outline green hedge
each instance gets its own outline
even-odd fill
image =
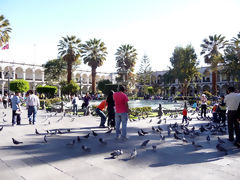
[[[20,79],[18,80],[16,80],[10,81],[10,90],[14,92],[27,92],[29,89],[29,82],[25,81],[27,80]]]
[[[41,85],[36,88],[37,92],[41,94],[45,94],[48,98],[51,97],[53,98],[56,93],[57,93],[58,89],[56,86],[52,86],[48,85],[42,86]]]

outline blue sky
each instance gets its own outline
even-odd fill
[[[137,49],[138,55],[138,60],[136,70],[138,70],[138,66],[144,53],[148,55],[152,66],[153,70],[160,70],[167,69],[173,51],[176,46],[185,46],[188,44],[192,44],[196,51],[201,65],[204,65],[202,58],[199,53],[202,40],[210,35],[217,34],[222,34],[229,40],[240,31],[239,14],[240,0],[196,0],[192,1],[188,0],[86,0],[0,0],[0,14],[3,14],[10,22],[12,29],[10,44],[10,49],[4,51],[0,50],[0,60],[41,64],[50,59],[56,58],[58,54],[57,45],[61,37],[68,35],[75,35],[84,42],[92,38],[98,38],[105,42],[108,49],[107,62],[98,70],[105,71],[114,71],[115,63],[115,58],[114,54],[119,46],[123,44],[131,44]],[[80,67],[85,68],[82,64]]]

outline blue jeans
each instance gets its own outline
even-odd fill
[[[78,108],[77,104],[73,104],[73,115],[76,114],[77,116]]]
[[[35,106],[29,106],[28,109],[28,114],[29,122],[31,122],[35,123],[37,112],[37,107]]]
[[[128,113],[115,113],[115,117],[116,131],[116,137],[118,138],[121,133],[121,137],[126,138],[127,132],[127,125],[128,117]],[[122,122],[122,133],[120,130],[120,125]]]
[[[106,116],[100,109],[96,108],[96,113],[101,117],[101,121],[100,126],[104,126],[106,121]]]

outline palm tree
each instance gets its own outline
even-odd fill
[[[72,69],[73,63],[77,61],[80,57],[81,53],[81,49],[82,43],[81,45],[81,40],[76,38],[75,36],[68,36],[66,37],[62,37],[62,41],[61,39],[59,42],[58,48],[59,54],[67,63],[67,72],[68,72],[67,77],[67,81],[69,84],[72,79]]]
[[[228,42],[225,38],[224,36],[214,34],[216,35],[212,36],[209,36],[209,39],[204,39],[203,42],[205,43],[201,44],[202,50],[200,54],[203,55],[204,53],[204,57],[205,63],[206,63],[211,65],[212,75],[212,94],[215,95],[217,94],[217,83],[216,85],[217,77],[217,67],[219,63],[223,63],[224,61],[222,54],[220,51],[222,49],[226,46]]]
[[[10,25],[8,20],[4,18],[6,17],[2,16],[4,15],[0,15],[0,47],[1,47],[8,42],[10,37],[9,38],[9,33],[10,33],[12,29],[9,27]]]
[[[91,67],[92,79],[92,93],[94,93],[95,95],[96,89],[96,68],[102,66],[104,61],[106,60],[107,50],[107,49],[104,42],[101,42],[101,39],[97,39],[93,38],[95,39],[91,39],[84,44],[83,44],[82,48],[83,54],[83,58],[84,64],[89,64],[87,65]]]
[[[116,65],[117,71],[120,76],[120,78],[124,83],[124,79],[127,83],[128,80],[131,81],[132,85],[134,82],[134,77],[133,75],[134,67],[136,63],[137,58],[137,54],[136,49],[132,46],[128,44],[126,45],[122,45],[118,48],[116,54],[115,52],[116,58]],[[125,80],[124,78],[125,76]]]

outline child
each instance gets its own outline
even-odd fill
[[[212,109],[213,121],[213,122],[218,123],[219,123],[218,120],[217,114],[218,104],[215,104]]]
[[[187,122],[187,106],[185,101],[184,105],[184,108],[182,114],[183,114],[182,123],[183,125],[185,119],[186,124]]]

